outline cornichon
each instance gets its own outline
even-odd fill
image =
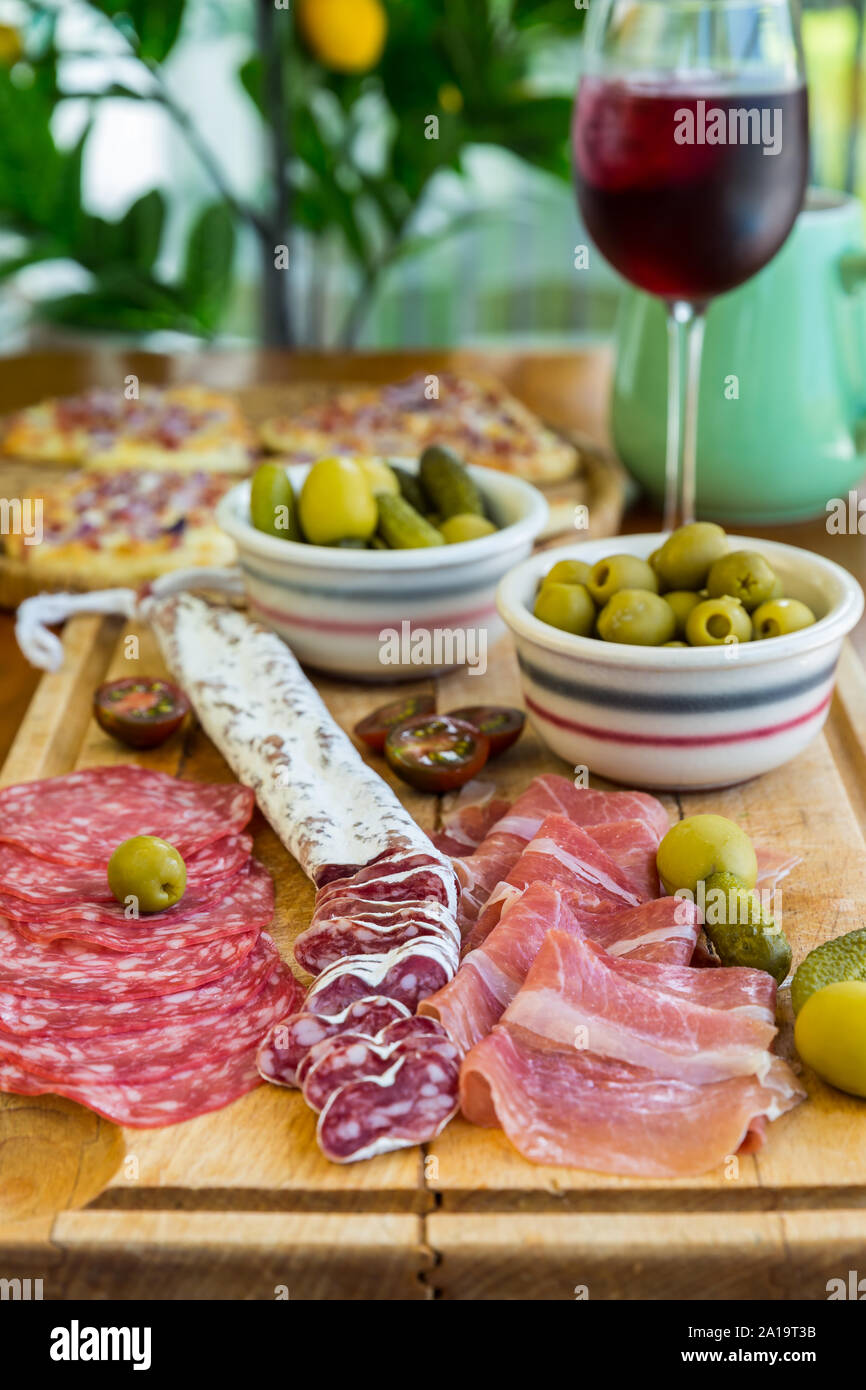
[[[705,916],[704,929],[723,966],[750,967],[768,972],[780,986],[790,971],[792,956],[790,945],[782,929],[763,910],[757,896],[733,874],[721,872],[709,876],[705,882]]]
[[[397,478],[401,495],[416,511],[423,514],[427,509],[427,504],[424,494],[417,477],[398,465],[390,464],[391,469]]]
[[[438,446],[429,446],[422,455],[420,462],[420,478],[423,489],[432,507],[444,520],[456,515],[470,514],[485,516],[485,509],[481,495],[465,466],[451,450]]]
[[[440,546],[445,543],[440,532],[432,526],[401,496],[382,494],[376,497],[379,511],[378,533],[391,549],[410,549]]]

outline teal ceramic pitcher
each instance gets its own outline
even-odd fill
[[[822,514],[829,499],[846,495],[866,471],[866,244],[862,204],[831,192],[812,190],[788,243],[770,265],[741,288],[718,299],[709,308],[701,383],[698,444],[697,495],[699,516],[734,523],[785,522]],[[628,286],[619,311],[612,430],[619,455],[637,479],[660,502],[664,492],[667,350],[664,308],[660,302]]]

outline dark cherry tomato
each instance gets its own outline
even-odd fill
[[[385,756],[390,766],[399,777],[410,785],[424,791],[442,793],[461,787],[479,772],[487,761],[490,749],[490,740],[470,724],[444,715],[422,715],[403,723],[390,731],[385,742]]]
[[[408,695],[378,708],[356,725],[354,732],[367,746],[380,753],[384,748],[387,736],[391,730],[411,719],[420,716],[429,716],[435,712],[435,698],[429,694]]]
[[[490,759],[496,758],[515,743],[523,729],[526,717],[524,712],[515,707],[483,706],[466,707],[449,712],[450,717],[469,723],[490,739]]]
[[[95,718],[103,730],[127,746],[138,749],[148,749],[161,745],[178,729],[190,708],[188,699],[178,687],[162,679],[143,677],[128,677],[100,685],[94,694],[93,709]]]

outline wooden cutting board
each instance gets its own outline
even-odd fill
[[[809,1101],[770,1127],[766,1148],[721,1171],[683,1181],[635,1180],[527,1164],[500,1134],[455,1121],[435,1143],[342,1168],[325,1162],[314,1142],[314,1118],[298,1094],[266,1085],[219,1113],[158,1131],[121,1131],[68,1102],[0,1097],[0,1270],[5,1278],[43,1278],[45,1298],[362,1299],[596,1298],[825,1299],[827,1280],[866,1267],[866,1104],[833,1091],[806,1071]],[[861,924],[866,908],[866,674],[848,649],[828,727],[794,765],[726,792],[667,799],[673,817],[709,808],[740,820],[761,845],[799,854],[803,862],[784,886],[784,920],[798,960],[818,942]],[[64,669],[43,678],[2,773],[4,783],[131,759],[90,720],[91,690],[100,679],[163,670],[152,636],[112,620],[79,617],[66,627]],[[257,815],[256,851],[277,880],[276,940],[288,957],[293,938],[308,922],[314,894],[298,867]],[[520,703],[517,668],[507,641],[494,652],[486,677],[452,674],[436,683],[440,709],[487,700]],[[184,777],[220,780],[230,775],[215,749],[194,726],[141,760]],[[529,731],[493,772],[505,791],[516,793],[541,770],[566,770]],[[348,728],[387,693],[322,679],[316,683],[336,719]],[[433,828],[437,802],[397,786],[422,826]],[[783,997],[781,1051],[791,1054],[789,1004]],[[123,640],[134,630],[141,640],[138,663],[126,659]]]

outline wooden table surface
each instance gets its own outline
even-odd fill
[[[131,372],[147,383],[198,381],[219,388],[308,380],[342,382],[359,380],[386,381],[417,371],[437,373],[450,369],[491,371],[547,421],[562,428],[576,430],[603,444],[608,442],[607,411],[612,362],[610,350],[597,348],[550,354],[415,351],[377,354],[292,354],[276,351],[214,351],[204,354],[155,355],[95,347],[86,351],[43,353],[4,359],[0,371],[0,415],[46,396],[71,394],[93,386],[120,387]],[[13,622],[9,614],[0,614],[0,762],[5,757],[39,677],[22,660],[14,640]],[[866,546],[859,536],[828,536],[823,519],[751,532],[821,552],[846,567],[866,587]],[[641,502],[627,515],[625,531],[656,530],[661,524],[659,514]],[[862,659],[866,659],[866,619],[853,636]]]

